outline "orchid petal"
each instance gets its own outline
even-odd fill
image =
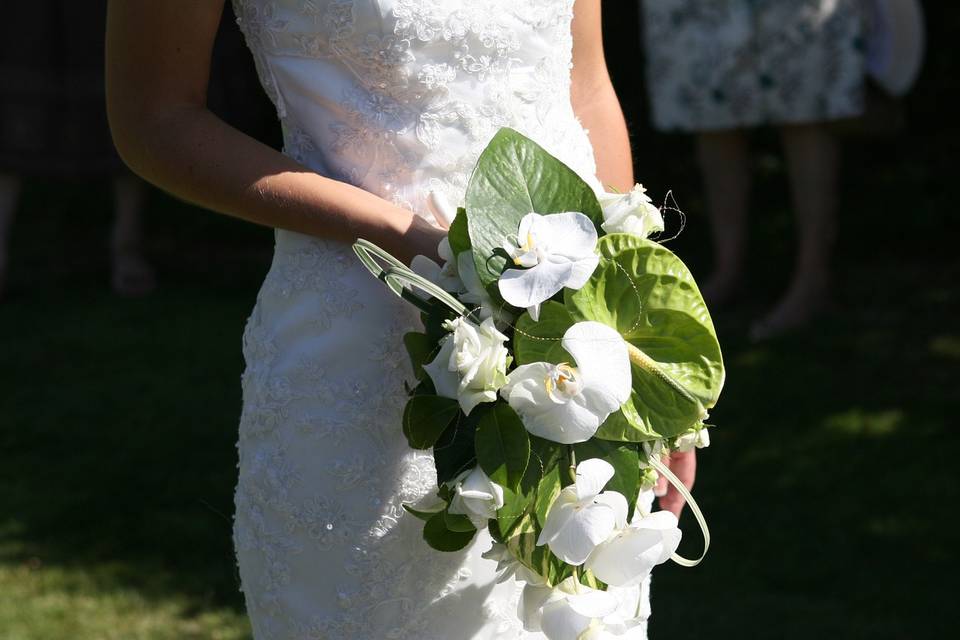
[[[499,290],[504,300],[515,307],[526,308],[544,302],[563,289],[566,282],[573,270],[571,262],[563,262],[543,261],[528,269],[507,269],[501,276],[498,283]]]
[[[585,385],[598,390],[604,390],[611,394],[616,403],[616,407],[608,411],[607,416],[629,399],[632,386],[632,376],[626,343],[621,335],[614,329],[599,322],[588,321],[574,324],[564,334],[562,346],[574,358]]]
[[[554,593],[553,588],[546,586],[541,586],[530,584],[526,584],[523,589],[518,605],[518,614],[523,624],[524,629],[529,632],[537,632],[541,631],[541,619],[542,609],[544,605]]]
[[[618,529],[626,526],[628,510],[628,504],[626,499],[621,493],[614,491],[606,491],[595,497],[594,502],[600,504],[604,504],[608,506],[613,510],[615,517],[615,527]]]
[[[591,618],[603,618],[615,612],[619,608],[619,603],[616,597],[612,593],[592,589],[588,589],[583,593],[568,596],[567,599],[570,608],[581,615]]]
[[[598,236],[593,221],[583,213],[577,212],[563,212],[540,217],[531,224],[531,231],[536,237],[537,243],[545,246],[551,255],[565,256],[568,260],[575,261],[593,255],[598,241]],[[525,237],[521,230],[520,239]]]
[[[576,479],[574,485],[577,499],[581,501],[590,500],[601,493],[604,487],[615,475],[614,467],[608,462],[600,458],[591,458],[580,462],[576,468]]]
[[[567,487],[562,490],[549,509],[546,521],[537,541],[537,546],[548,544],[557,537],[562,529],[567,526],[574,514],[578,500],[575,489],[571,487]]]
[[[540,624],[543,633],[550,640],[578,640],[579,636],[589,627],[591,619],[576,612],[569,606],[565,599],[550,602],[543,607]]]
[[[595,547],[607,539],[615,529],[617,515],[613,509],[604,504],[593,504],[586,508],[575,510],[568,518],[565,524],[549,544],[551,551],[559,558],[568,564],[576,566],[583,564]]]

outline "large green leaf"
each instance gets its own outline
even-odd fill
[[[663,246],[649,240],[622,234],[614,234],[601,239],[598,250],[603,258],[591,279],[581,290],[565,292],[566,307],[575,321],[595,320],[616,328],[630,345],[634,392],[622,411],[604,423],[596,437],[612,440],[641,441],[659,437],[672,437],[685,432],[703,419],[705,412],[715,404],[723,385],[724,369],[720,348],[711,318],[693,277],[680,259]]]
[[[466,210],[463,208],[459,208],[453,222],[452,222],[448,231],[448,238],[452,251],[455,256],[463,252],[471,249],[470,237],[469,236]]]
[[[628,518],[632,517],[639,491],[640,477],[638,445],[634,444],[613,442],[595,439],[590,441],[573,445],[578,463],[588,459],[598,458],[606,461],[614,467],[615,475],[606,485],[605,490],[620,492],[628,500]]]
[[[537,546],[536,542],[541,530],[532,514],[526,514],[507,538],[506,545],[512,554],[524,565],[546,579],[549,586],[555,586],[572,573],[572,568],[564,563],[551,553],[547,545]]]
[[[518,490],[530,457],[530,439],[518,415],[510,406],[502,402],[497,402],[480,420],[475,437],[476,452],[478,463],[483,470],[494,482],[513,491]]]
[[[438,352],[439,348],[436,342],[431,340],[426,334],[417,332],[409,332],[404,335],[403,341],[410,359],[415,375],[418,380],[422,380],[427,376],[422,366],[432,361]]]
[[[454,421],[447,427],[434,446],[433,451],[437,475],[438,484],[442,485],[454,479],[463,472],[476,465],[475,444],[475,433],[480,419],[488,407],[484,406],[477,406],[468,417],[459,413]]]
[[[562,347],[561,341],[566,330],[575,323],[564,305],[554,301],[548,301],[542,305],[538,321],[534,321],[528,312],[524,312],[516,322],[514,338],[514,353],[516,364],[520,365],[538,362],[549,362],[555,364],[572,361],[572,357]]]
[[[424,526],[423,537],[430,547],[438,551],[447,552],[459,551],[469,545],[476,533],[476,529],[472,528],[466,531],[454,531],[448,528],[446,512],[438,512],[431,517]]]
[[[571,169],[555,158],[530,139],[509,128],[503,128],[493,138],[479,158],[466,191],[467,224],[478,275],[485,286],[495,292],[497,280],[507,264],[501,249],[506,238],[516,236],[520,221],[524,215],[533,212],[544,214],[572,211],[579,211],[587,215],[599,226],[602,222],[602,211],[593,190]]]
[[[559,483],[556,472],[557,462],[561,456],[565,446],[534,436],[529,436],[530,446],[530,457],[518,489],[514,491],[508,488],[504,489],[504,506],[496,513],[500,532],[504,535],[509,535],[514,527],[521,518],[531,511],[540,515],[536,505],[540,502],[538,496],[542,486],[544,494],[551,494],[542,501],[552,500],[555,495],[554,484],[559,491]],[[541,510],[545,513],[546,507]]]
[[[428,449],[432,447],[460,412],[458,401],[435,395],[415,395],[408,400],[402,418],[402,429],[411,448],[418,449]]]

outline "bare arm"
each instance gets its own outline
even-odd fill
[[[406,261],[419,252],[432,257],[443,232],[407,211],[355,186],[320,176],[222,122],[205,107],[212,48],[225,0],[110,0],[108,8],[106,71],[108,112],[116,146],[123,159],[136,173],[172,194],[209,209],[263,225],[282,228],[316,236],[348,241],[365,236]]]
[[[605,187],[613,187],[622,192],[630,191],[634,184],[631,152],[627,129],[619,102],[609,77],[603,50],[601,15],[601,0],[579,0],[575,5],[575,14],[572,28],[574,41],[571,98],[575,112],[588,132],[595,152],[599,178]]]
[[[630,191],[634,183],[629,137],[620,104],[609,77],[603,50],[601,12],[601,0],[577,0],[573,28],[574,41],[571,97],[575,112],[587,130],[595,151],[599,177],[605,187],[613,187],[622,192]],[[663,460],[688,487],[692,487],[695,479],[696,463],[695,450],[683,453],[675,452]],[[661,477],[657,490],[660,507],[679,515],[685,502],[678,492]]]

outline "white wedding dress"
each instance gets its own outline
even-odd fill
[[[235,544],[247,606],[257,640],[535,640],[544,636],[524,632],[515,611],[519,586],[511,580],[496,584],[495,563],[479,557],[492,543],[485,531],[464,552],[445,554],[430,550],[421,538],[422,524],[401,507],[430,493],[436,481],[431,454],[408,449],[399,424],[409,367],[400,337],[419,325],[417,314],[365,271],[348,246],[278,229],[274,259],[244,333],[244,399],[239,438],[239,478],[236,491]],[[592,148],[570,105],[571,23],[574,0],[233,0],[238,20],[282,123],[286,153],[311,171],[354,184],[428,218],[427,196],[438,190],[453,204],[461,202],[471,170],[481,150],[500,127],[510,126],[533,138],[589,180],[596,180]]]

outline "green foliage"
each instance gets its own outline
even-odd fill
[[[503,128],[494,137],[481,155],[466,191],[467,224],[478,274],[482,283],[496,296],[496,282],[507,263],[502,251],[503,243],[506,237],[516,236],[520,221],[526,214],[533,212],[544,214],[578,210],[590,217],[598,226],[602,221],[602,211],[593,190],[571,169],[555,158],[530,139],[509,128]]]
[[[467,213],[465,208],[459,208],[455,217],[448,231],[448,238],[452,251],[455,256],[463,252],[471,250],[471,243],[468,230]]]
[[[547,301],[542,305],[538,321],[534,321],[528,312],[524,312],[517,321],[513,344],[516,363],[520,365],[538,362],[547,362],[555,364],[574,361],[562,346],[561,339],[568,328],[574,324],[574,320],[563,305],[554,301]]]
[[[487,408],[481,405],[475,408],[468,417],[459,412],[456,418],[446,429],[435,444],[433,450],[438,479],[438,484],[442,485],[454,479],[461,473],[476,465],[475,440],[475,435],[478,423]]]
[[[672,252],[655,242],[622,234],[614,234],[600,239],[601,262],[590,280],[581,290],[565,292],[565,306],[576,321],[595,320],[617,329],[631,347],[633,394],[621,411],[603,425],[597,437],[614,440],[639,441],[681,434],[702,420],[706,411],[716,403],[724,382],[723,360],[712,320],[689,270]]]
[[[423,538],[431,548],[443,552],[453,552],[461,550],[470,544],[476,533],[476,529],[471,526],[469,530],[463,531],[451,530],[447,524],[448,513],[443,512],[437,512],[425,523],[423,531]]]
[[[432,361],[438,350],[436,342],[431,340],[425,333],[413,332],[409,332],[404,335],[403,339],[405,347],[410,358],[412,368],[417,379],[420,380],[427,378],[427,374],[423,369],[423,365]]]
[[[438,512],[434,511],[424,511],[416,509],[409,505],[403,504],[402,506],[406,512],[421,520],[425,522],[434,516]]]
[[[526,470],[530,454],[530,438],[519,417],[509,405],[499,402],[486,411],[479,423],[475,438],[476,453],[479,465],[494,482],[513,491],[517,491]]]
[[[415,395],[408,400],[402,418],[402,429],[411,448],[424,450],[432,447],[460,412],[458,401],[452,399],[434,395]]]

